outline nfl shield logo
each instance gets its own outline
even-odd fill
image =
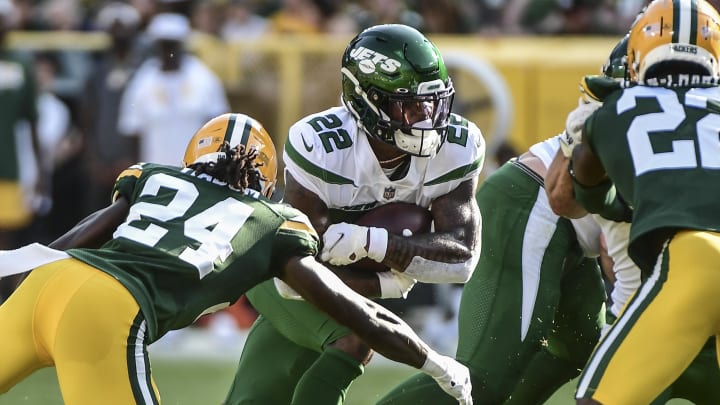
[[[384,190],[383,194],[383,198],[387,200],[389,200],[393,199],[395,195],[395,191],[396,191],[394,187],[386,187]]]

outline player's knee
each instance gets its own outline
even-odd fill
[[[361,339],[353,334],[351,334],[340,338],[328,345],[346,353],[359,361],[364,365],[368,364],[372,356],[373,352],[371,348]]]

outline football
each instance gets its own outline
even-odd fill
[[[356,222],[357,225],[384,228],[391,234],[402,235],[404,229],[409,229],[413,234],[422,233],[426,233],[431,230],[432,216],[429,210],[411,203],[399,202],[383,205],[375,208],[362,215]],[[364,258],[355,263],[351,264],[350,267],[365,271],[376,272],[389,271],[388,267],[369,258]]]

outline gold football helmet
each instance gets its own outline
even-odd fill
[[[239,144],[244,144],[247,150],[255,149],[258,153],[257,158],[262,165],[257,168],[265,179],[261,183],[261,193],[270,199],[277,181],[277,167],[278,169],[276,150],[272,140],[262,125],[256,120],[246,115],[237,113],[227,113],[211,119],[198,130],[189,142],[183,160],[183,166],[187,167],[195,163],[200,163],[216,161],[225,154],[220,151],[226,140],[232,149]]]
[[[627,59],[630,81],[643,82],[650,77],[655,77],[668,68],[668,62],[672,63],[672,73],[704,75],[717,78],[720,73],[718,66],[720,51],[720,17],[714,7],[705,0],[653,0],[637,18],[633,24],[629,34]]]

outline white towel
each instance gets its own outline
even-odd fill
[[[11,250],[0,251],[0,278],[3,277],[28,271],[40,266],[59,260],[70,258],[68,254],[63,251],[53,249],[38,243],[33,243],[17,249]]]

